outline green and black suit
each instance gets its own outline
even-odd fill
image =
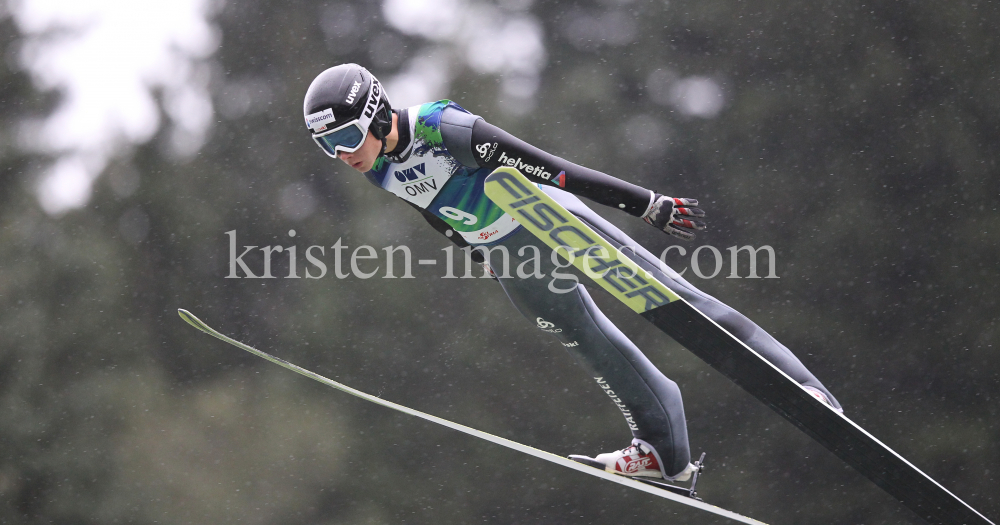
[[[554,336],[580,364],[622,412],[635,441],[654,449],[666,479],[688,467],[690,455],[682,398],[677,385],[662,374],[622,332],[596,307],[585,286],[553,282],[551,250],[486,197],[483,190],[485,178],[497,167],[508,166],[516,168],[616,247],[630,247],[623,252],[664,284],[801,384],[819,388],[839,408],[833,396],[786,347],[744,316],[696,288],[583,203],[577,195],[640,218],[651,204],[654,192],[593,170],[573,164],[525,143],[446,99],[397,111],[399,139],[396,149],[379,158],[366,176],[374,184],[402,198],[420,211],[430,224],[460,246],[505,247],[511,261],[508,269],[496,268],[496,257],[490,257],[502,287],[517,309],[539,329]],[[544,278],[517,278],[513,269],[533,258]]]

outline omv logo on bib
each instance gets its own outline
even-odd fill
[[[411,197],[415,197],[420,194],[437,192],[438,188],[437,183],[432,177],[426,177],[426,170],[424,162],[412,167],[397,171],[394,171],[394,177],[400,182],[404,183],[403,188],[406,193]],[[424,177],[417,180],[420,176]]]
[[[398,181],[403,182],[412,181],[417,179],[419,175],[426,175],[425,164],[421,163],[417,165],[400,171],[393,172],[395,177]]]

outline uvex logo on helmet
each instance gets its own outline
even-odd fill
[[[353,103],[361,85],[361,82],[355,81],[352,86],[346,99],[346,103],[351,104]]]
[[[367,118],[372,118],[377,108],[378,102],[381,95],[381,87],[379,82],[372,76],[372,85],[369,97],[363,114]]]

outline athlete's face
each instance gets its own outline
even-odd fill
[[[338,154],[338,158],[357,171],[364,173],[371,170],[376,160],[381,149],[381,141],[373,137],[370,129],[367,134],[364,142],[359,149],[351,153],[341,152]]]

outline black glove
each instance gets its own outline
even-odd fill
[[[704,217],[705,213],[702,209],[696,207],[698,203],[697,199],[673,198],[656,193],[650,209],[641,217],[648,223],[670,235],[689,241],[695,239],[695,234],[690,230],[704,230],[707,224],[692,217]]]

